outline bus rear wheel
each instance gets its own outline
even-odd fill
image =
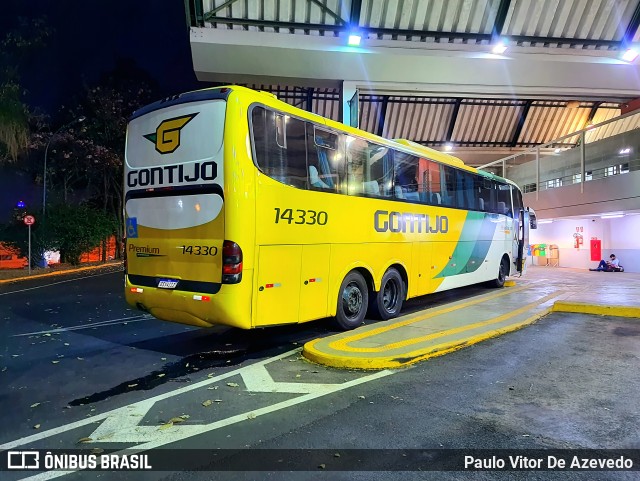
[[[509,273],[509,261],[507,257],[503,257],[501,261],[498,273],[498,277],[492,282],[492,286],[499,288],[503,287],[506,280],[506,278]]]
[[[343,330],[350,330],[360,326],[363,322],[366,314],[368,303],[368,291],[367,284],[363,276],[358,271],[351,271],[345,278],[340,286],[335,319],[335,323],[337,327]]]
[[[387,320],[397,316],[400,313],[405,295],[405,287],[401,276],[395,268],[390,268],[384,275],[381,281],[381,288],[370,300],[370,309],[373,315],[382,320]]]

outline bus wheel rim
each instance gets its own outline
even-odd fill
[[[387,312],[391,312],[395,307],[397,303],[398,295],[398,288],[397,284],[394,280],[390,280],[390,281],[386,283],[383,290],[383,294],[382,299],[384,308]]]
[[[345,288],[343,294],[343,311],[347,317],[352,318],[357,317],[357,316],[361,309],[363,304],[363,300],[362,293],[358,286],[354,283],[349,283]]]

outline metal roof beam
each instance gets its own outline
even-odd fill
[[[359,23],[361,14],[362,0],[352,0],[349,19],[349,25],[353,28],[359,26]]]
[[[203,4],[203,0],[186,0],[185,2],[187,26],[204,27]]]
[[[518,139],[520,136],[526,120],[528,113],[533,102],[532,100],[528,100],[524,105],[520,113],[519,119],[510,142],[510,147],[515,147],[518,143]]]
[[[306,106],[305,110],[309,111],[307,112],[312,112],[314,88],[313,89],[312,87],[307,89],[306,94]]]
[[[597,111],[600,107],[603,102],[602,101],[598,101],[593,103],[593,105],[585,123],[585,127],[591,123]]]
[[[318,0],[308,0],[309,2],[314,4],[318,6],[326,13],[330,16],[334,18],[334,20],[340,24],[340,25],[344,25],[345,21],[338,15],[325,5]]]
[[[638,2],[636,6],[635,10],[629,23],[625,31],[621,44],[621,49],[631,44],[635,36],[640,25],[640,2]]]
[[[228,0],[221,5],[208,12],[204,15],[205,22],[206,21],[212,18],[217,12],[222,10],[227,7],[236,2],[238,0]]]
[[[376,135],[381,136],[383,135],[384,126],[385,122],[388,104],[389,96],[384,95],[380,97],[382,98],[380,108],[378,112],[378,124],[376,132]]]
[[[493,36],[495,40],[502,35],[502,32],[508,11],[510,6],[511,0],[501,0],[497,12],[493,30]]]
[[[622,42],[613,40],[591,39],[572,38],[554,37],[523,36],[518,35],[512,35],[507,37],[510,41],[518,43],[523,42],[540,43],[551,44],[555,43],[562,44],[569,44],[574,45],[578,44],[588,46],[601,46],[611,48],[620,48]]]
[[[301,22],[291,22],[237,18],[219,17],[208,13],[204,15],[206,21],[223,24],[268,27],[282,29],[317,30],[335,32],[346,32],[347,28],[344,24],[337,25],[331,24],[316,24]],[[458,39],[476,41],[485,41],[490,42],[493,34],[487,34],[464,32],[450,32],[419,30],[408,30],[388,28],[368,27],[359,27],[363,34],[403,36],[432,37],[438,39]],[[507,37],[512,42],[519,43],[523,42],[551,44],[565,44],[615,48],[621,48],[621,41],[594,39],[530,36],[516,35]],[[231,2],[236,0],[228,0]]]
[[[455,126],[462,99],[457,99],[453,107],[451,119],[448,127],[445,139],[446,142],[450,142]]]
[[[456,147],[513,147],[510,141],[491,142],[479,141],[455,141]],[[446,142],[441,140],[433,140],[421,141],[415,140],[416,143],[427,146],[442,146],[446,144]],[[521,147],[525,148],[538,146],[543,144],[534,142],[524,142],[517,144],[517,147]],[[558,142],[553,144],[556,146],[565,146],[572,147],[576,144],[565,142]]]

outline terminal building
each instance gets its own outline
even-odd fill
[[[531,263],[585,269],[614,252],[629,272],[640,272],[640,137],[640,73],[638,68],[640,9],[638,2],[592,1],[586,9],[581,1],[495,0],[415,1],[369,0],[284,0],[274,3],[213,0],[188,0],[186,4],[194,71],[199,80],[217,85],[238,84],[270,92],[286,103],[390,139],[405,139],[452,154],[469,165],[491,171],[516,182],[524,193],[524,204],[535,209],[540,227],[532,233]]]

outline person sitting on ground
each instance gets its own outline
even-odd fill
[[[603,271],[612,272],[620,269],[619,261],[614,254],[610,254],[610,261],[601,260],[597,268],[595,269],[590,269],[590,271]]]

